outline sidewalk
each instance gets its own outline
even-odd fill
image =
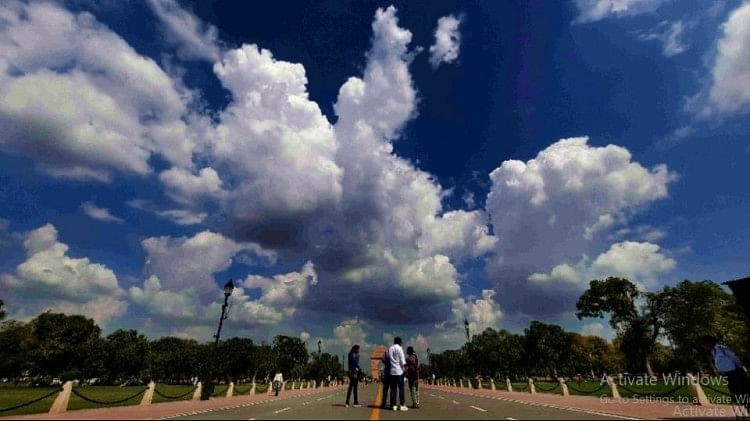
[[[521,392],[494,391],[485,389],[480,390],[439,386],[432,386],[425,384],[420,386],[426,389],[492,399],[498,399],[535,405],[586,412],[590,414],[613,415],[631,418],[652,419],[701,418],[737,418],[729,405],[717,405],[703,406],[641,400],[626,399],[616,400],[606,397],[602,398],[583,396],[564,396],[556,394],[541,393],[533,394]]]
[[[288,399],[310,395],[337,391],[347,386],[336,386],[332,387],[324,387],[313,389],[305,389],[282,392],[277,398],[266,393],[253,395],[237,396],[230,398],[214,398],[207,401],[186,401],[159,403],[141,406],[125,406],[91,409],[75,410],[53,415],[46,413],[13,416],[0,418],[4,420],[107,420],[124,419],[153,419],[169,417],[185,414],[195,414],[230,408],[255,405],[272,401]]]

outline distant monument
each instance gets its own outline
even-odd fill
[[[375,346],[371,354],[370,363],[371,377],[375,380],[380,380],[380,363],[386,351],[386,346]]]

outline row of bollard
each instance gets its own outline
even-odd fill
[[[692,374],[687,374],[690,385],[690,392],[694,400],[698,405],[707,406],[711,404],[697,379]],[[468,379],[464,385],[464,379],[459,379],[458,383],[453,379],[444,378],[436,381],[437,386],[472,389],[473,387]],[[621,399],[617,384],[611,376],[607,376],[607,385],[611,398],[616,399]],[[557,378],[562,396],[570,396],[570,394],[565,379]],[[528,386],[523,389],[524,392],[528,391],[531,395],[537,393],[535,384],[533,379],[528,378]],[[506,378],[506,389],[509,393],[514,391],[510,379]],[[490,390],[496,391],[497,389],[494,379],[490,379]],[[482,384],[480,380],[477,384],[477,389],[482,389]]]
[[[57,414],[67,411],[68,406],[73,389],[73,381],[68,381],[63,384],[60,392],[47,413],[51,414]],[[292,381],[291,390],[314,389],[322,386],[322,382],[306,380],[300,381]],[[148,385],[139,404],[140,405],[149,405],[152,403],[154,394],[156,389],[156,383],[152,381]],[[202,383],[198,382],[193,392],[191,400],[200,400],[202,389]],[[234,382],[229,382],[224,398],[230,398],[234,396]],[[251,388],[248,392],[242,394],[253,395],[256,391],[256,383],[253,381]],[[273,392],[273,388],[272,383],[268,383],[268,390],[269,394]],[[286,384],[289,382],[284,382],[281,391],[285,390]],[[326,387],[336,386],[332,383]]]

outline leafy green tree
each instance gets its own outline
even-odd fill
[[[105,363],[106,370],[111,380],[117,382],[128,379],[130,377],[141,377],[147,366],[147,356],[149,348],[149,343],[147,338],[135,330],[124,330],[120,329],[107,336],[104,346],[107,356]]]
[[[78,378],[85,374],[87,365],[93,363],[90,359],[95,343],[99,337],[101,330],[93,320],[80,315],[68,315],[56,313],[46,312],[38,316],[30,322],[32,334],[32,343],[29,354],[29,358],[33,365],[33,370],[36,374],[48,376],[67,378]]]
[[[189,383],[193,377],[199,376],[208,363],[212,362],[208,345],[199,343],[192,339],[185,339],[173,337],[164,337],[149,343],[148,358],[149,371],[155,380],[172,384]]]
[[[220,343],[218,353],[220,357],[218,360],[217,375],[226,379],[234,381],[245,380],[251,378],[257,369],[256,358],[256,347],[251,339],[234,337]]]
[[[686,280],[673,287],[666,287],[663,293],[666,297],[666,310],[664,314],[664,330],[672,345],[676,348],[675,357],[675,364],[678,369],[694,371],[710,367],[707,354],[700,348],[700,337],[709,334],[719,337],[741,355],[747,355],[747,342],[748,334],[743,311],[737,304],[733,296],[711,281],[694,282]]]
[[[641,366],[645,366],[645,370],[650,376],[654,375],[650,358],[662,329],[662,320],[666,305],[666,295],[659,293],[640,292],[636,285],[624,278],[610,277],[604,280],[592,280],[588,288],[579,299],[577,303],[577,318],[582,319],[588,317],[604,318],[607,314],[610,319],[610,324],[618,333],[621,338],[620,345],[630,368],[635,367],[636,361],[641,361]],[[638,309],[636,300],[641,300],[644,304]]]
[[[8,320],[0,324],[0,377],[15,378],[21,377],[25,371],[31,369],[31,362],[29,355],[32,345],[32,333],[30,324],[12,320]]]
[[[531,372],[536,374],[558,376],[558,370],[564,367],[564,357],[570,348],[570,337],[560,326],[551,324],[545,324],[538,321],[532,321],[530,325],[525,331],[525,353],[527,360],[527,364]]]
[[[329,375],[332,378],[343,377],[343,371],[339,360],[337,356],[334,356],[328,353],[322,353],[321,355],[313,354],[312,360],[308,368],[308,377],[320,381],[327,379]]]
[[[272,350],[274,354],[275,364],[275,369],[288,376],[294,367],[307,362],[309,355],[304,343],[300,338],[278,335],[273,340]]]

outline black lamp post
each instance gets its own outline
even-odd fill
[[[430,375],[428,382],[431,384],[433,372],[432,374],[432,367],[431,360],[432,360],[430,352],[430,348],[428,347],[426,350],[426,351],[428,355],[428,363]]]
[[[223,325],[223,321],[227,319],[228,315],[226,311],[228,307],[228,300],[234,289],[233,281],[230,279],[224,286],[224,301],[216,335],[214,335],[215,340],[211,352],[210,359],[207,363],[207,370],[203,387],[201,391],[201,400],[208,400],[213,392],[214,385],[213,384],[213,374],[211,369],[216,356],[218,346],[220,339],[221,330]]]
[[[322,345],[322,340],[319,340],[317,344],[318,346],[318,351],[319,357],[321,356],[322,348],[321,349]]]
[[[465,319],[464,326],[465,326],[466,338],[467,343],[470,342],[471,342],[469,326],[469,323],[467,319]]]

